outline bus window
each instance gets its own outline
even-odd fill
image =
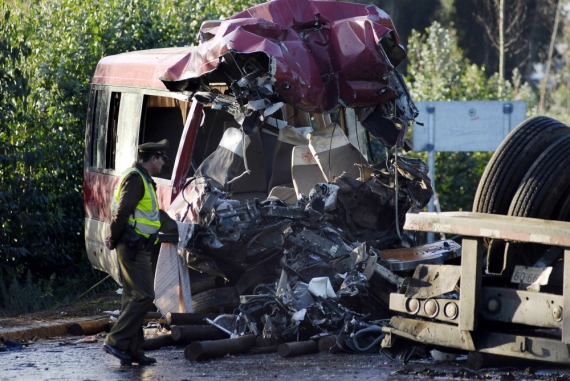
[[[141,113],[143,95],[135,93],[122,93],[120,100],[120,111],[118,119],[118,123],[115,156],[115,165],[114,169],[122,173],[126,169],[132,166],[136,159],[137,155],[137,138],[139,131],[139,124]]]
[[[173,168],[185,123],[189,112],[191,103],[172,98],[149,95],[145,95],[143,102],[138,145],[148,142],[156,142],[165,139],[169,139],[170,145],[166,153],[170,160],[163,168],[162,173],[155,177],[171,180]]]
[[[109,113],[106,135],[105,164],[104,169],[116,169],[115,163],[117,143],[117,132],[118,128],[121,93],[113,92],[111,95]]]
[[[121,94],[116,92],[110,93],[103,90],[96,90],[93,95],[94,99],[93,121],[90,126],[91,128],[91,135],[88,144],[89,155],[88,160],[89,165],[96,168],[96,170],[115,169],[116,148],[118,123]]]
[[[93,111],[94,119],[92,125],[91,156],[90,164],[97,169],[101,169],[105,168],[105,146],[106,141],[105,137],[107,128],[107,118],[109,106],[109,92],[98,90],[95,92],[94,113]]]

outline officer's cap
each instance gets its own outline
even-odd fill
[[[156,143],[152,142],[149,142],[139,145],[138,148],[139,153],[154,153],[159,155],[163,157],[168,160],[166,153],[165,153],[169,146],[169,141],[166,139],[164,139]]]

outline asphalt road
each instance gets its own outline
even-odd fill
[[[101,351],[101,342],[61,345],[65,339],[40,340],[18,351],[8,352],[0,352],[0,380],[186,380],[385,380],[435,379],[456,380],[484,379],[491,380],[570,380],[566,369],[514,368],[500,368],[481,370],[477,372],[467,369],[466,355],[451,363],[436,363],[432,360],[412,361],[406,365],[389,359],[379,354],[369,354],[363,355],[322,353],[291,358],[281,358],[277,353],[258,355],[239,355],[198,362],[190,362],[184,356],[183,348],[170,347],[146,353],[157,358],[158,364],[150,366],[121,366],[117,359]]]

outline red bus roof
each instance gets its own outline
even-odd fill
[[[138,51],[129,52],[102,58],[97,65],[93,79],[93,84],[122,85],[166,89],[165,85],[159,78],[172,66],[189,55],[196,48],[192,47],[178,47],[176,48],[167,48]]]

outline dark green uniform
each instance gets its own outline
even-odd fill
[[[143,198],[145,189],[141,176],[135,172],[131,172],[123,181],[117,208],[112,218],[110,229],[110,240],[115,245],[122,278],[123,290],[121,308],[121,313],[117,321],[105,339],[105,343],[125,351],[130,357],[139,357],[145,354],[142,348],[144,337],[142,329],[144,318],[153,305],[154,297],[153,275],[151,268],[151,253],[143,247],[139,248],[134,261],[129,258],[129,250],[124,242],[120,241],[124,227],[130,217],[134,212],[139,202]],[[138,164],[137,169],[144,173],[150,185],[156,189],[156,185],[147,170]]]

